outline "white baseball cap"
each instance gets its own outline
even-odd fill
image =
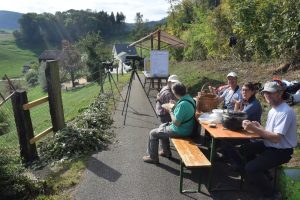
[[[237,76],[238,78],[237,73],[233,72],[229,72],[231,73],[228,73],[227,77],[236,77],[237,79]]]
[[[180,82],[178,79],[177,75],[170,75],[168,79],[168,83],[169,82],[175,83]]]

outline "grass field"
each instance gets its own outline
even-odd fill
[[[0,33],[0,78],[2,78],[6,73],[9,77],[13,78],[22,76],[22,69],[23,65],[28,64],[33,61],[37,61],[37,59],[38,55],[31,51],[26,49],[22,49],[17,46],[15,42],[15,40],[12,34],[13,33]]]
[[[68,121],[74,118],[93,102],[94,98],[99,94],[100,86],[96,83],[92,83],[83,87],[68,91],[62,91],[62,96],[65,120]],[[51,120],[49,110],[49,103],[45,103],[30,110],[30,111],[34,132],[36,135],[42,131],[51,126]],[[14,126],[14,120],[11,103],[10,101],[6,103],[0,109],[7,113],[8,118],[11,123],[12,128],[10,133],[0,136],[0,146],[14,147],[18,144],[18,139],[15,127]],[[27,89],[28,95],[28,100],[32,101],[47,95],[48,94],[42,91],[41,87],[37,86],[37,87]],[[128,78],[127,73],[123,76],[119,76],[119,86],[123,86],[127,82]],[[105,91],[109,91],[109,85],[107,81],[104,87]],[[116,89],[113,85],[114,92],[116,93]]]

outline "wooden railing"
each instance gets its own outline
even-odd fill
[[[59,80],[59,67],[57,61],[47,61],[46,66],[45,74],[47,83],[48,96],[35,100],[31,102],[28,102],[27,92],[24,90],[17,90],[13,96],[12,94],[12,101],[16,125],[19,138],[20,148],[20,153],[22,157],[24,162],[32,161],[38,158],[36,147],[36,142],[48,134],[52,132],[56,132],[62,129],[65,125],[63,109],[61,94],[61,88]],[[31,109],[44,103],[49,101],[49,109],[51,120],[52,126],[43,131],[35,136],[30,115],[30,109]]]
[[[49,101],[49,100],[48,96],[46,96],[41,98],[25,104],[23,104],[23,110],[29,110],[44,103]],[[52,132],[53,132],[53,128],[52,126],[48,128],[40,133],[37,134],[37,135],[30,139],[30,144],[33,144],[48,134]]]
[[[53,132],[53,127],[49,127],[49,128],[36,135],[36,136],[30,139],[30,144],[33,144],[39,140],[43,137],[52,132]]]
[[[46,102],[48,102],[49,99],[48,96],[44,96],[46,97],[43,97],[39,99],[33,101],[23,105],[23,109],[26,110],[28,110],[32,108],[42,104]]]

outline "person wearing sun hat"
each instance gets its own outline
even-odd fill
[[[241,91],[239,87],[237,81],[237,77],[238,79],[237,73],[233,72],[231,72],[227,74],[227,79],[229,87],[219,96],[219,101],[220,103],[223,102],[223,109],[234,110],[234,108],[236,101],[241,101],[242,99]]]
[[[265,171],[276,167],[289,161],[293,153],[293,148],[297,146],[297,121],[295,113],[282,98],[283,88],[278,83],[274,82],[267,82],[264,86],[262,93],[268,104],[272,107],[268,114],[266,125],[265,127],[261,126],[259,122],[246,120],[243,121],[243,128],[248,131],[254,132],[261,136],[263,140],[242,145],[239,152],[246,158],[255,158],[251,160],[248,160],[244,168],[248,179],[258,186],[266,197],[274,197],[274,192],[265,174]]]
[[[178,79],[177,75],[170,75],[167,82],[167,85],[163,87],[159,93],[157,94],[156,103],[156,112],[159,117],[160,117],[160,121],[163,123],[170,122],[171,120],[170,114],[163,108],[162,109],[162,105],[168,103],[177,101],[176,100],[176,98],[173,93],[171,89],[173,84],[176,83],[180,82]]]

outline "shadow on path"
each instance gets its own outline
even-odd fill
[[[92,172],[99,177],[101,177],[111,182],[115,182],[120,178],[122,174],[117,171],[99,160],[93,157],[90,158],[90,163],[87,169]]]

